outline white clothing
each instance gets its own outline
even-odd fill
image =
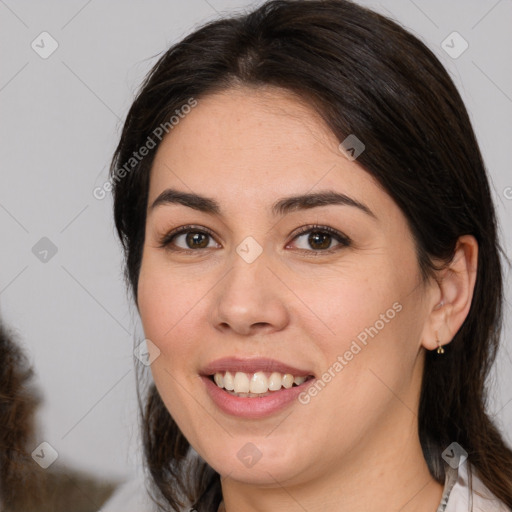
[[[453,469],[448,465],[446,476],[444,492],[442,500],[437,512],[468,512],[472,510],[474,512],[510,512],[511,510],[495,497],[476,475],[473,470],[471,479],[472,491],[470,495],[468,479],[467,462],[463,462],[458,469]]]

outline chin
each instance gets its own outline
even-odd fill
[[[247,484],[273,487],[288,482],[299,481],[301,473],[309,466],[299,453],[284,453],[284,449],[300,445],[292,441],[288,442],[288,447],[282,447],[282,440],[273,442],[268,439],[261,438],[253,442],[248,435],[246,438],[235,438],[225,445],[217,446],[214,451],[210,451],[203,457],[214,470],[222,476]]]

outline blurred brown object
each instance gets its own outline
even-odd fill
[[[33,371],[19,346],[15,343],[13,334],[9,332],[0,324],[0,511],[5,512],[97,512],[118,486],[118,482],[108,481],[104,482],[75,469],[55,465],[47,469],[43,469],[32,459],[31,454],[36,445],[35,413],[42,398],[31,382],[33,375]]]

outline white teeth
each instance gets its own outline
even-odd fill
[[[307,380],[307,376],[294,376],[290,374],[282,374],[278,372],[273,372],[269,375],[264,372],[260,371],[253,374],[249,374],[242,372],[230,373],[232,372],[218,373],[214,374],[213,379],[217,386],[240,396],[260,396],[269,394],[272,391],[279,391],[281,388],[290,389],[294,384],[298,386]]]
[[[224,376],[224,388],[227,390],[233,391],[234,389],[234,379],[233,375],[229,372],[226,372]]]
[[[293,375],[289,374],[285,374],[282,379],[282,385],[287,389],[288,389],[292,387],[294,378]]]
[[[252,377],[250,381],[249,390],[252,393],[264,393],[268,391],[268,382],[267,378],[263,372],[256,372]]]
[[[268,383],[268,389],[272,391],[278,391],[282,386],[282,376],[279,372],[274,372],[270,375]]]
[[[248,375],[242,372],[236,372],[234,379],[234,391],[237,393],[245,393],[249,392],[250,387],[249,386],[249,380]]]
[[[214,376],[214,380],[217,385],[218,386],[222,388],[223,386],[224,388],[224,377],[221,375],[223,374],[216,373]]]

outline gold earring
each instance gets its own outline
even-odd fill
[[[440,342],[439,339],[437,331],[436,332],[436,341],[438,345],[437,352],[439,354],[443,354],[445,352],[443,347]]]

